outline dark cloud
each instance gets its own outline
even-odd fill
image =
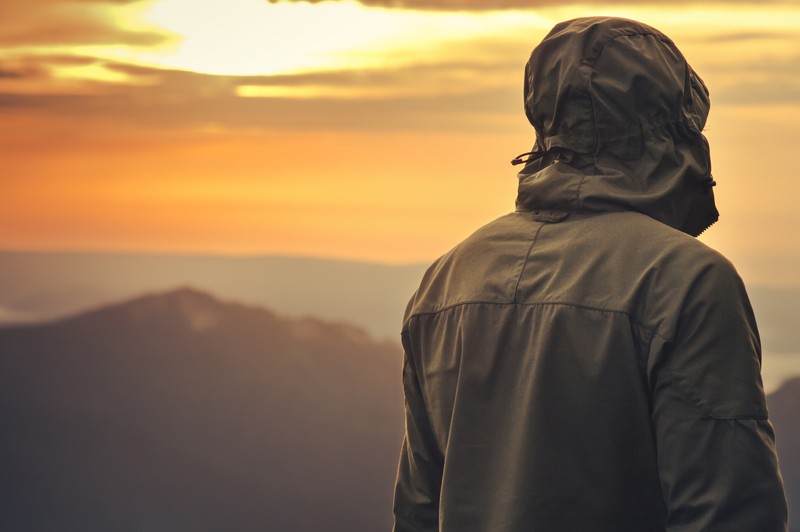
[[[0,80],[6,81],[6,83],[15,81],[40,80],[49,78],[49,70],[44,62],[37,61],[30,58],[3,58],[0,62]]]
[[[47,72],[40,68],[28,68],[24,67],[10,68],[4,68],[0,67],[0,80],[20,80],[41,79],[47,77]]]
[[[26,73],[15,70],[5,70],[0,67],[0,79],[19,79],[25,76]]]
[[[17,28],[9,25],[0,27],[0,46],[58,45],[75,45],[122,44],[140,46],[152,46],[166,41],[170,37],[153,32],[133,32],[120,30],[109,26],[102,22],[84,21],[72,21],[58,24],[38,24],[34,27],[24,28]]]
[[[13,67],[0,62],[0,93],[0,106],[7,112],[26,109],[78,123],[87,117],[107,119],[117,123],[163,130],[212,126],[224,128],[276,129],[435,130],[508,130],[527,123],[522,112],[521,67],[515,60],[490,64],[462,62],[434,65],[422,65],[393,70],[322,72],[303,74],[264,76],[221,76],[146,67],[83,57],[51,56],[26,62],[21,59]],[[718,79],[738,79],[738,84],[711,93],[714,104],[751,104],[800,103],[800,61],[799,57],[738,64],[715,71]],[[48,67],[71,62],[82,64],[92,62],[103,68],[124,74],[131,79],[128,84],[87,82],[83,93],[65,94],[63,88],[56,94],[13,94],[13,83],[38,76],[47,83]],[[244,85],[296,88],[324,87],[370,91],[374,89],[399,88],[397,96],[382,98],[245,98],[237,96],[237,88]],[[406,90],[429,82],[444,90],[440,94],[433,90],[428,94]],[[497,79],[494,84],[471,83],[479,76]],[[459,89],[448,93],[446,84],[451,80]]]
[[[447,97],[408,98],[388,100],[352,100],[239,98],[231,96],[191,97],[149,99],[145,105],[142,93],[136,97],[115,95],[81,96],[54,95],[42,97],[5,94],[0,93],[0,108],[8,112],[16,109],[58,116],[65,124],[72,120],[77,125],[88,118],[102,117],[120,125],[132,125],[163,130],[213,126],[232,129],[299,130],[307,129],[322,130],[442,130],[467,131],[477,128],[486,131],[508,130],[506,126],[490,118],[511,112],[519,115],[520,123],[525,121],[519,106],[510,103],[520,100],[518,91],[494,90],[475,94]]]
[[[45,66],[88,66],[102,61],[96,57],[77,55],[55,54],[50,54],[48,55],[38,55],[34,57],[29,56],[26,58],[29,62]]]
[[[27,65],[56,66],[83,66],[96,63],[101,60],[93,56],[83,55],[57,54],[10,54],[0,57],[0,65],[14,64]]]
[[[485,88],[454,95],[405,96],[384,99],[282,98],[243,98],[236,95],[236,88],[241,85],[278,85],[290,87],[322,84],[335,87],[358,87],[368,84],[390,83],[414,76],[413,68],[394,72],[339,72],[284,76],[215,76],[175,70],[163,70],[120,64],[106,64],[105,67],[134,76],[131,85],[108,84],[94,94],[0,94],[0,106],[8,112],[15,110],[33,110],[77,122],[88,117],[102,117],[116,122],[160,129],[212,126],[235,128],[291,129],[350,129],[361,130],[440,129],[455,130],[483,125],[486,129],[503,128],[499,116],[517,115],[524,121],[521,111],[521,88]],[[147,80],[147,84],[136,83]]]
[[[710,3],[723,4],[733,4],[755,3],[751,0],[646,0],[638,3],[633,0],[358,0],[362,4],[368,6],[402,9],[434,10],[441,11],[476,11],[499,10],[526,9],[545,7],[559,7],[572,4],[591,5],[595,4],[604,6],[613,5],[661,5],[670,6],[678,4],[685,5],[697,4],[706,6]],[[282,3],[288,1],[301,1],[313,3],[327,2],[331,0],[265,0],[271,3]],[[766,3],[791,3],[791,0],[768,0]],[[763,0],[755,0],[756,3],[765,3]]]
[[[153,31],[133,31],[117,28],[102,7],[135,3],[130,0],[109,0],[97,2],[88,0],[67,1],[63,0],[4,0],[0,5],[0,20],[5,21],[0,27],[0,46],[8,47],[38,45],[119,44],[142,46],[151,46],[168,40],[169,36]]]
[[[29,80],[33,79],[45,81],[52,79],[51,72],[53,68],[69,66],[77,67],[97,64],[102,61],[94,57],[82,56],[58,55],[44,55],[40,56],[7,56],[0,59],[0,79],[11,80]]]

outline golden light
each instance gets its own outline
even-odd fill
[[[732,255],[774,257],[798,233],[790,193],[775,195],[774,190],[796,190],[795,178],[781,166],[797,144],[800,106],[795,95],[800,87],[795,51],[800,49],[800,5],[793,2],[714,4],[566,5],[502,11],[445,11],[368,7],[353,0],[319,2],[251,0],[146,0],[134,2],[67,2],[78,31],[87,20],[96,22],[94,39],[77,35],[60,43],[50,37],[47,19],[30,21],[30,32],[48,37],[0,46],[1,93],[31,98],[68,94],[85,108],[75,111],[69,98],[53,98],[47,105],[7,108],[3,150],[5,175],[26,176],[4,190],[1,208],[6,242],[45,247],[54,242],[137,245],[240,251],[300,252],[396,261],[429,259],[472,227],[506,211],[514,198],[514,174],[506,160],[528,147],[533,133],[520,109],[522,68],[532,48],[556,22],[580,16],[611,15],[637,19],[657,27],[673,38],[710,87],[713,105],[708,131],[724,222],[703,238]],[[308,117],[309,109],[324,109],[321,122],[291,124],[296,109]],[[238,243],[209,235],[212,228],[248,236]],[[235,98],[297,99],[290,106]],[[754,273],[770,280],[797,279],[787,266],[785,275]],[[151,207],[159,209],[143,229],[139,213]],[[192,71],[210,76],[159,73],[159,68]],[[372,127],[371,115],[388,114],[381,127]],[[768,176],[770,187],[753,183],[753,176]],[[249,79],[213,79],[214,75],[256,76]],[[262,110],[263,116],[243,117],[244,109]],[[395,244],[407,238],[407,245],[380,248],[383,242]],[[326,171],[320,174],[316,161],[325,160]],[[421,112],[399,116],[416,105]],[[413,228],[403,215],[413,211]],[[175,228],[168,236],[161,226]]]
[[[530,33],[532,28],[546,29],[550,21],[533,12],[425,12],[367,7],[354,1],[341,1],[317,3],[295,2],[268,3],[264,0],[229,0],[225,2],[189,0],[160,0],[141,15],[141,19],[179,37],[179,42],[168,48],[138,55],[139,60],[171,67],[212,74],[241,75],[264,75],[347,69],[381,68],[390,65],[394,68],[421,63],[435,63],[467,54],[457,52],[458,45],[499,35]]]
[[[735,69],[745,61],[789,58],[797,47],[800,24],[800,6],[788,4],[701,5],[668,7],[648,5],[565,5],[523,10],[471,11],[445,11],[394,9],[365,6],[354,0],[310,2],[253,0],[152,0],[125,4],[87,3],[79,7],[92,17],[101,18],[121,31],[162,34],[167,40],[161,43],[26,46],[13,49],[15,54],[75,55],[150,67],[176,69],[208,74],[266,76],[284,74],[397,71],[418,68],[412,75],[380,82],[340,84],[311,79],[307,85],[295,86],[244,83],[235,93],[241,97],[371,99],[458,93],[457,83],[465,82],[476,90],[515,83],[519,75],[483,68],[505,64],[522,65],[532,47],[557,21],[582,16],[600,14],[633,18],[655,25],[674,38],[700,73]],[[55,68],[47,85],[56,90],[80,92],[80,80],[113,84],[126,84],[147,82],[98,65],[66,66]],[[716,77],[716,90],[733,87],[745,80],[759,81],[746,71]],[[725,40],[726,54],[719,54],[719,39]],[[34,85],[23,92],[47,91]],[[82,92],[96,92],[98,87],[87,85]],[[9,51],[0,50],[0,59],[7,60]],[[431,68],[431,73],[420,73],[419,67]],[[465,79],[462,75],[464,68],[471,70]]]

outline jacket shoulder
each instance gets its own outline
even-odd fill
[[[456,305],[471,302],[486,302],[503,303],[512,301],[515,287],[533,238],[536,224],[528,212],[511,212],[492,221],[481,227],[432,263],[424,274],[417,290],[407,305],[403,323],[404,327],[412,316],[425,313],[431,313]]]
[[[735,314],[735,318],[755,328],[755,322],[743,280],[733,263],[722,253],[694,237],[649,218],[641,226],[641,232],[635,240],[636,252],[641,263],[640,292],[637,298],[645,320],[668,341],[676,341],[687,313],[697,306],[722,309]]]
[[[519,284],[517,301],[528,304],[551,303],[567,303],[627,313],[638,323],[653,331],[665,334],[674,327],[682,300],[700,279],[717,278],[720,285],[737,285],[740,281],[734,265],[720,253],[693,237],[641,213],[627,211],[611,213],[572,215],[562,222],[545,225],[532,248]]]

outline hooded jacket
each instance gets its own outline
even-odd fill
[[[772,532],[786,530],[786,502],[760,374],[761,352],[755,319],[741,278],[727,259],[694,238],[717,220],[708,144],[702,133],[709,109],[708,90],[669,38],[645,24],[617,18],[582,18],[558,24],[534,50],[525,68],[524,109],[537,134],[534,150],[520,174],[516,210],[486,225],[436,261],[425,274],[406,311],[402,329],[405,430],[396,479],[393,509],[395,532],[712,531]]]

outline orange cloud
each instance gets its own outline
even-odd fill
[[[472,11],[532,9],[544,7],[563,6],[572,4],[584,6],[633,5],[669,5],[693,4],[706,5],[717,3],[722,4],[741,4],[750,3],[751,0],[704,0],[700,2],[693,0],[647,0],[639,2],[633,2],[629,0],[605,0],[599,1],[583,0],[427,0],[358,0],[362,5],[400,9],[412,9],[446,11]],[[271,3],[281,3],[292,0],[267,0]],[[318,3],[331,0],[297,0]],[[772,3],[786,3],[779,0],[772,0]]]
[[[112,5],[134,4],[136,0],[112,0],[95,2],[88,0],[79,0],[75,2],[64,0],[10,0],[4,1],[0,13],[0,18],[7,22],[0,26],[0,46],[12,47],[39,45],[120,44],[139,46],[149,46],[165,42],[170,36],[151,31],[133,31],[120,28],[112,21],[108,9]]]
[[[110,16],[126,2],[13,1],[2,5],[0,16],[20,23],[0,28],[0,160],[4,161],[0,178],[0,247],[22,249],[63,248],[303,254],[394,261],[428,260],[448,248],[476,226],[513,208],[515,173],[508,160],[533,145],[533,132],[522,112],[522,67],[535,41],[532,34],[468,34],[449,43],[446,53],[434,46],[401,65],[390,57],[367,69],[337,65],[338,70],[275,75],[215,75],[131,63],[101,55],[103,47],[72,44],[110,42],[146,44],[152,42]],[[796,271],[797,254],[790,245],[799,236],[790,200],[800,189],[784,167],[800,137],[800,67],[793,47],[798,41],[791,17],[781,17],[774,33],[768,23],[776,18],[759,10],[743,10],[709,34],[696,31],[703,21],[699,10],[686,25],[681,11],[669,15],[688,56],[711,88],[713,106],[709,132],[723,220],[703,237],[747,268],[747,257],[761,257],[753,271],[764,278],[787,279]],[[434,26],[451,15],[440,13],[419,27]],[[492,17],[475,14],[479,27]],[[24,42],[61,44],[32,47]]]
[[[517,70],[508,64],[500,64],[486,70],[483,77],[499,76],[499,81],[488,88],[468,83],[442,91],[430,90],[407,96],[403,96],[403,87],[424,84],[432,73],[444,82],[452,72],[472,69],[475,76],[483,72],[479,66],[460,64],[377,72],[334,72],[288,76],[217,76],[172,70],[153,69],[98,60],[91,64],[125,75],[129,81],[110,83],[89,82],[75,85],[72,91],[54,90],[52,94],[40,91],[50,83],[55,83],[50,70],[62,64],[62,57],[20,60],[15,68],[4,67],[5,77],[0,78],[0,105],[6,109],[35,110],[39,113],[46,112],[67,121],[96,116],[156,129],[212,126],[228,129],[244,128],[297,130],[322,128],[360,130],[422,129],[455,130],[465,127],[481,127],[489,130],[508,129],[507,123],[517,119],[520,99]],[[381,98],[326,98],[324,93],[316,98],[298,99],[291,96],[291,91],[308,85],[345,88],[355,92],[384,87],[395,92]],[[236,90],[243,86],[280,86],[287,94],[279,98],[241,98]],[[90,63],[90,59],[75,59],[76,64]]]

